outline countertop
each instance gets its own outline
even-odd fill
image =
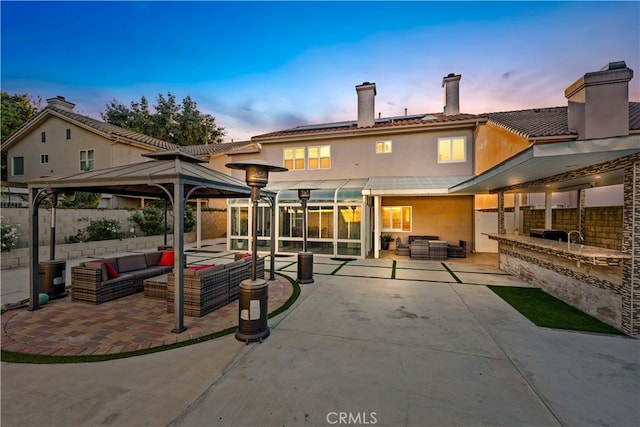
[[[573,243],[569,250],[567,242],[562,242],[523,235],[491,233],[482,233],[491,239],[496,240],[501,243],[513,245],[515,247],[520,247],[534,251],[542,252],[559,256],[592,265],[615,266],[620,266],[623,259],[631,259],[631,255],[623,252],[611,249]]]

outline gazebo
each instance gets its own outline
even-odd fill
[[[40,202],[48,195],[81,191],[168,199],[173,205],[174,224],[173,245],[175,252],[181,255],[184,251],[184,238],[183,234],[185,205],[189,198],[249,198],[252,190],[245,182],[202,165],[207,161],[177,149],[142,155],[153,160],[99,170],[90,171],[61,177],[43,177],[28,182],[30,224],[29,243],[31,251],[30,258],[30,295],[29,310],[39,310],[39,291],[38,210]],[[173,332],[179,333],[185,330],[184,321],[184,258],[177,255],[174,259],[175,285],[175,324]]]

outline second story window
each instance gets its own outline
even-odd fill
[[[94,169],[94,150],[81,150],[80,153],[80,170],[83,171],[90,171]]]
[[[392,141],[377,141],[376,144],[376,154],[392,153]]]
[[[46,132],[41,132],[41,142],[44,142],[42,143],[46,142]]]
[[[13,157],[12,160],[12,175],[15,176],[20,176],[24,175],[25,170],[24,167],[24,157],[20,156],[21,157]]]
[[[284,167],[290,170],[300,170],[304,169],[305,161],[305,151],[304,147],[299,147],[295,148],[284,148]]]
[[[49,161],[48,154],[41,154],[40,163],[43,164],[48,164]]]
[[[438,138],[438,163],[449,163],[466,162],[466,137],[448,137],[446,138]]]
[[[312,146],[308,147],[308,158],[309,156],[308,165],[308,169],[327,169],[331,168],[331,150],[329,144],[324,146]]]
[[[69,140],[71,139],[71,129],[66,129],[66,139]]]

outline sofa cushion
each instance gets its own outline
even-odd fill
[[[147,268],[131,271],[131,275],[132,273],[136,279],[140,279],[144,280],[145,279],[162,275],[164,272],[162,266],[152,266]]]
[[[117,258],[118,268],[118,272],[123,273],[142,269],[147,268],[147,264],[146,259],[144,254],[135,254],[133,255],[128,255]]]
[[[148,252],[144,254],[146,259],[147,265],[149,267],[158,265],[159,262],[162,256],[162,252],[160,251],[154,251],[152,252]]]
[[[201,270],[209,268],[215,266],[215,264],[207,264],[205,265],[196,265],[188,266],[187,268],[191,270]]]
[[[132,279],[135,277],[131,274],[121,274],[120,277],[112,279],[108,279],[108,280],[102,282],[102,285],[107,286],[122,283],[123,280],[128,279]]]
[[[224,265],[220,264],[222,265],[213,265],[207,268],[198,270],[195,271],[196,276],[200,277],[203,276],[209,275],[219,271],[224,270]]]
[[[164,266],[170,266],[174,265],[174,251],[162,251],[162,254],[160,259],[157,265]]]

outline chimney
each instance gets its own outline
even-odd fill
[[[356,85],[356,89],[358,98],[358,117],[357,126],[358,128],[375,126],[375,102],[376,88],[375,83],[364,82],[360,85]]]
[[[587,73],[576,81],[565,90],[565,96],[568,100],[568,127],[578,133],[578,139],[602,138],[629,135],[629,116],[628,83],[633,77],[633,70],[629,69],[624,61],[610,62],[599,71]]]
[[[442,85],[444,88],[444,99],[445,103],[444,108],[444,115],[452,115],[459,114],[460,109],[459,104],[459,82],[461,78],[460,74],[457,75],[453,73],[451,73],[443,78]]]
[[[63,97],[61,96],[56,96],[58,97],[46,99],[48,108],[49,107],[53,107],[70,112],[73,112],[73,108],[75,107],[75,104],[68,101]]]

